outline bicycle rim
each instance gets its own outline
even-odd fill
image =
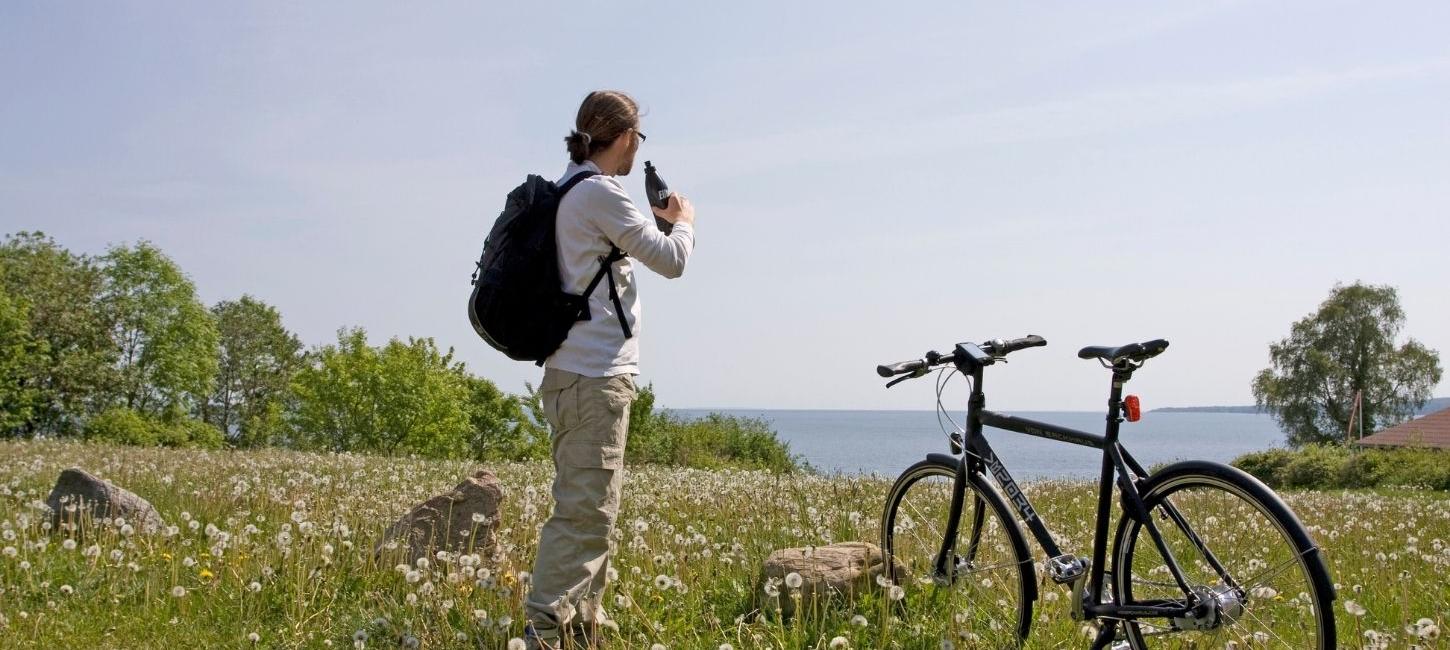
[[[887,591],[902,599],[896,604],[905,619],[966,647],[1003,647],[1020,643],[1030,625],[1032,577],[1027,573],[1030,563],[1021,534],[998,495],[978,480],[968,484],[954,551],[953,577],[938,576],[934,563],[947,529],[956,467],[925,460],[904,472],[892,488],[883,517],[882,547],[895,587]]]
[[[1174,630],[1175,625],[1166,619],[1142,619],[1125,625],[1128,639],[1134,648],[1334,648],[1332,604],[1321,601],[1329,590],[1313,567],[1315,549],[1295,540],[1309,539],[1293,516],[1256,496],[1254,487],[1244,485],[1231,474],[1184,473],[1153,484],[1143,496],[1150,515],[1190,586],[1219,594],[1226,612],[1209,615],[1218,617],[1218,624],[1195,630]],[[1116,562],[1118,592],[1130,603],[1156,599],[1183,600],[1183,594],[1144,525],[1129,519],[1119,533]],[[1200,539],[1196,544],[1181,524]],[[1225,580],[1215,562],[1232,581]]]

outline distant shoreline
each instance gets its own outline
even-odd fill
[[[867,413],[898,413],[935,412],[929,409],[885,410],[861,409],[802,409],[727,407],[659,407],[667,410],[702,413],[711,412],[732,413],[749,412],[767,413],[774,411],[804,412]],[[1161,407],[1149,410],[1150,413],[1211,413],[1266,414],[1267,412],[1253,405],[1231,405],[1229,406],[1203,406]],[[1438,397],[1428,400],[1424,406],[1416,412],[1416,417],[1450,407],[1450,397]],[[1078,413],[1099,411],[1050,410],[1016,410],[1021,412],[1052,413]],[[950,409],[954,414],[965,409]]]
[[[1167,413],[1179,412],[1184,413],[1229,413],[1262,414],[1267,412],[1255,406],[1249,405],[1247,406],[1201,406],[1179,407],[1164,407],[1150,410],[1150,412]],[[1438,397],[1428,400],[1414,415],[1419,416],[1444,409],[1450,408],[1450,397]]]
[[[1261,414],[1266,412],[1255,406],[1192,406],[1190,407],[1162,407],[1150,410],[1149,412],[1156,413],[1229,413],[1252,414]]]

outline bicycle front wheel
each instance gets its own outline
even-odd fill
[[[1216,463],[1193,461],[1168,466],[1147,480],[1141,492],[1150,517],[1199,602],[1207,603],[1190,617],[1135,620],[1124,625],[1133,648],[1265,648],[1326,649],[1335,647],[1332,585],[1320,551],[1291,510],[1267,486],[1239,470]],[[1114,580],[1123,603],[1188,601],[1145,525],[1125,516],[1116,535]]]
[[[1019,643],[1028,633],[1035,591],[1035,571],[1022,534],[1003,500],[980,475],[968,474],[952,552],[944,571],[937,564],[936,559],[947,534],[957,461],[951,457],[929,458],[910,467],[897,479],[888,495],[882,522],[882,549],[893,585],[889,590],[909,619],[958,643],[965,642],[971,647],[1005,647]]]

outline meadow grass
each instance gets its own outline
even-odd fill
[[[0,449],[0,646],[95,648],[395,648],[505,648],[523,632],[522,605],[539,528],[549,511],[549,464],[493,464],[506,496],[496,550],[435,558],[424,566],[399,566],[396,552],[375,559],[373,547],[384,528],[412,506],[455,485],[478,466],[472,462],[293,452],[161,450],[58,442],[7,442]],[[804,609],[793,621],[754,614],[762,598],[758,576],[763,559],[774,549],[856,540],[876,542],[887,478],[635,466],[628,474],[606,607],[620,626],[613,647],[720,648],[941,648],[944,620],[928,611],[899,612],[879,593]],[[1450,615],[1450,497],[1425,491],[1288,493],[1285,497],[1325,549],[1340,592],[1336,604],[1341,646],[1441,647],[1438,630]],[[43,503],[61,469],[80,467],[144,496],[158,508],[168,528],[147,536],[128,523],[104,522],[76,545],[46,530]],[[1025,489],[1066,550],[1087,555],[1095,496],[1091,484],[1048,481]],[[1083,626],[1069,618],[1066,592],[1051,583],[1042,586],[1028,648],[1086,647]],[[972,647],[971,640],[956,636],[955,647]]]

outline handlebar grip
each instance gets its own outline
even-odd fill
[[[1003,344],[1003,350],[996,353],[999,355],[1004,355],[1019,350],[1031,347],[1045,346],[1047,342],[1043,337],[1034,334],[1021,338],[1008,341]]]
[[[882,377],[891,377],[895,375],[908,373],[920,369],[926,365],[924,360],[920,359],[898,362],[892,364],[878,365],[877,370],[878,375]]]

